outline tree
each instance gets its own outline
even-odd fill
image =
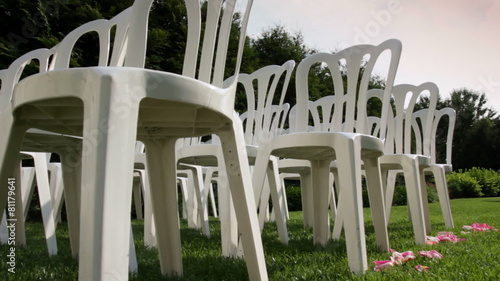
[[[280,65],[289,60],[294,60],[297,64],[308,55],[317,51],[305,45],[303,36],[300,32],[290,33],[284,26],[276,25],[263,31],[258,37],[251,40],[251,47],[253,50],[253,57],[245,57],[245,64],[251,61],[260,68],[261,67],[269,65]],[[285,99],[285,103],[295,104],[295,71],[292,75],[290,85],[289,83]]]
[[[485,94],[464,88],[453,90],[449,99],[445,100],[441,105],[454,108],[457,114],[456,123],[454,132],[453,157],[453,164],[455,169],[466,169],[474,167],[481,167],[499,169],[500,163],[497,158],[499,150],[498,145],[500,142],[499,119],[495,110],[485,107],[487,100]]]

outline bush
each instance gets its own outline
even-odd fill
[[[396,182],[393,199],[392,205],[394,206],[407,205],[407,190],[405,185],[404,182]],[[429,203],[432,203],[439,202],[437,191],[434,184],[427,183],[426,188],[427,186],[427,198]]]
[[[436,185],[433,183],[427,183],[427,192],[428,202],[430,203],[434,203],[439,202],[439,197],[437,192]]]
[[[450,194],[450,198],[468,198],[479,197],[483,195],[481,191],[481,186],[478,181],[467,173],[463,173],[461,170],[458,172],[453,172],[447,175],[448,188]]]
[[[477,180],[481,188],[482,193],[487,197],[492,197],[500,195],[500,174],[497,172],[491,169],[473,167],[472,169],[466,171],[466,173]]]
[[[301,188],[299,185],[287,185],[286,189],[286,193],[288,206],[288,210],[291,211],[301,211],[302,209]]]
[[[402,183],[398,181],[395,186],[394,192],[392,205],[394,206],[407,205],[407,192],[406,187],[404,183],[404,180]]]

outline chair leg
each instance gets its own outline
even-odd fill
[[[421,168],[419,169],[420,181],[421,187],[420,188],[422,201],[422,205],[424,216],[424,220],[426,228],[426,234],[429,235],[431,231],[431,224],[429,210],[428,198],[427,191],[427,187],[424,170],[425,169]]]
[[[286,190],[286,186],[284,178],[283,177],[282,179],[280,175],[280,183],[282,187],[283,191],[283,198],[285,210],[286,219],[289,220],[290,218],[289,213],[288,202]]]
[[[23,218],[25,221],[27,218],[29,209],[36,185],[35,176],[35,167],[21,167],[23,162],[19,161],[19,166],[21,170],[21,182],[19,185],[21,190],[22,196],[22,207],[24,217]]]
[[[21,189],[18,184],[16,187],[17,188],[15,198],[16,214],[15,212],[16,226],[15,230],[16,232],[16,246],[26,246],[26,239],[25,222],[22,203],[23,194]],[[21,165],[16,165],[14,172],[14,178],[17,179],[21,178]]]
[[[329,193],[329,201],[330,199],[329,206],[331,215],[334,220],[336,219],[337,215],[337,206],[335,190],[334,185],[335,180],[334,173],[330,172],[329,181],[330,190]]]
[[[147,170],[147,166],[145,170],[140,170],[142,185],[143,189],[144,203],[144,246],[149,247],[157,247],[156,233],[156,229],[154,223],[154,219],[152,207],[152,201],[150,192],[149,177]]]
[[[340,200],[343,198],[342,195],[342,191],[338,191],[338,198],[337,211],[335,219],[334,224],[332,235],[332,239],[337,240],[339,240],[341,236],[344,222],[345,204],[347,204],[344,200]],[[340,186],[337,186],[337,189],[340,189]]]
[[[312,228],[313,226],[314,215],[313,206],[314,206],[313,199],[312,181],[312,177],[310,172],[306,173],[301,173],[300,176],[301,191],[301,195],[303,214],[303,220],[304,228]]]
[[[43,222],[47,246],[48,251],[50,255],[56,255],[58,250],[57,245],[55,229],[54,216],[53,212],[54,212],[49,183],[48,172],[48,161],[47,157],[51,154],[43,153],[31,153],[34,160],[36,175],[37,186],[40,203]]]
[[[12,245],[12,241],[8,239],[10,238],[12,239],[11,233],[15,230],[15,242],[16,246],[25,246],[26,244],[25,223],[23,211],[22,198],[22,189],[18,187],[20,182],[16,179],[20,179],[20,165],[16,165],[13,174],[12,181],[8,180],[13,184],[11,185],[5,182],[5,185],[9,185],[9,189],[12,186],[14,190],[8,189],[14,192],[14,196],[12,193],[8,194],[8,199],[7,212],[4,212],[1,217],[0,228],[0,243]],[[12,222],[14,222],[15,228],[12,228]]]
[[[364,159],[366,177],[367,179],[367,188],[369,197],[370,205],[377,244],[380,251],[389,251],[389,243],[385,210],[384,195],[382,184],[381,174],[378,162],[378,158],[371,158],[369,159]]]
[[[177,165],[175,155],[175,145],[176,139],[171,138],[167,139],[154,141],[150,140],[143,141],[146,147],[146,154],[147,160],[151,194],[158,249],[162,274],[169,276],[182,276],[183,272],[182,264],[181,243],[177,195]]]
[[[1,218],[0,223],[0,244],[7,244],[9,235],[8,233],[6,216],[7,212],[4,212]]]
[[[382,176],[383,174],[382,180],[383,186],[385,193],[385,199],[386,215],[386,219],[388,225],[389,223],[390,217],[395,189],[396,179],[398,172],[393,170],[382,170]]]
[[[187,177],[181,177],[177,179],[182,198],[182,211],[181,209],[182,218],[188,221],[188,228],[189,226],[189,221],[188,208],[189,202],[188,185],[188,181]]]
[[[258,216],[260,230],[263,231],[264,225],[266,221],[269,221],[269,201],[271,193],[271,190],[269,184],[269,180],[265,181],[263,186],[261,190],[261,192]]]
[[[242,123],[236,115],[233,119],[233,126],[230,130],[222,131],[218,134],[221,139],[222,149],[226,167],[228,181],[234,203],[241,240],[250,280],[268,280],[263,248],[257,216],[255,197],[253,193],[252,182],[245,145]]]
[[[54,213],[54,221],[56,229],[61,220],[61,213],[63,201],[63,189],[64,187],[62,183],[61,167],[59,163],[49,163],[48,167],[50,172],[50,183],[51,197],[53,201]]]
[[[123,92],[111,85],[111,98],[107,100],[104,95],[97,95],[100,99],[94,100],[94,104],[84,105],[84,119],[82,165],[80,240],[79,267],[79,280],[107,280],[112,279],[127,280],[128,276],[131,202],[132,198],[132,188],[136,135],[136,127],[138,116],[138,105],[129,105],[128,110],[125,114],[111,114],[110,110],[114,107],[114,94],[123,94]],[[113,79],[103,79],[101,83],[114,82]]]
[[[208,197],[210,200],[212,213],[215,218],[219,217],[218,216],[217,206],[216,203],[215,199],[213,186],[212,181],[212,175],[208,176],[208,174],[204,184],[205,186],[205,191],[208,192]]]
[[[205,236],[210,237],[210,233],[208,217],[207,198],[205,190],[205,187],[203,183],[203,176],[202,171],[200,166],[188,167],[192,172],[192,179],[194,186],[194,190],[196,195],[197,203],[196,215],[199,223],[198,225],[199,227],[201,223],[201,227],[202,231]]]
[[[141,184],[140,179],[134,178],[133,189],[133,195],[135,208],[136,212],[136,216],[138,220],[143,220],[144,218],[142,208],[142,199]]]
[[[344,209],[342,216],[344,220],[344,228],[346,240],[348,263],[351,271],[356,272],[365,272],[368,268],[364,223],[363,207],[362,202],[361,173],[361,157],[360,153],[361,149],[359,143],[352,139],[341,139],[338,146],[336,148],[340,189],[341,193],[339,198],[340,204],[345,203],[342,207]]]
[[[187,194],[185,202],[186,202],[187,214],[187,219],[188,227],[194,229],[199,229],[200,227],[198,219],[199,217],[197,212],[198,208],[197,193],[196,195],[195,186],[194,174],[191,169],[187,169],[183,171],[187,176]]]
[[[329,181],[330,165],[331,161],[327,160],[311,160],[311,166],[312,184],[314,207],[313,234],[314,234],[314,244],[322,246],[326,245],[330,237],[330,224],[328,208],[329,202]]]
[[[227,177],[223,157],[219,157],[218,182],[219,216],[221,231],[222,255],[226,257],[238,257],[238,224],[234,204]]]
[[[57,152],[61,158],[61,164],[64,189],[64,197],[67,217],[71,251],[74,258],[77,258],[79,254],[80,220],[81,179],[82,167],[82,155],[80,150],[75,149],[73,150],[68,149]]]
[[[269,188],[271,192],[271,197],[272,197],[276,221],[278,229],[280,240],[283,244],[288,244],[288,235],[286,219],[286,212],[284,204],[287,204],[284,200],[284,189],[279,180],[277,159],[273,158],[270,162],[271,162],[268,170],[267,175],[269,182]]]
[[[138,269],[137,257],[135,247],[133,236],[132,226],[130,229],[129,250],[130,248],[129,257],[129,272],[132,273],[136,273]]]
[[[439,199],[441,209],[445,223],[446,228],[454,228],[454,224],[451,209],[449,196],[445,172],[443,168],[439,167],[432,167],[432,171],[435,181]]]
[[[19,161],[19,154],[23,136],[26,128],[15,125],[12,114],[5,114],[0,116],[0,140],[0,211],[0,217],[3,216],[8,197],[8,187],[7,183],[9,178],[13,178],[13,172]],[[17,184],[16,188],[19,188],[19,182]]]
[[[408,200],[408,207],[410,211],[411,215],[411,219],[413,226],[415,238],[417,244],[425,244],[426,236],[426,227],[423,208],[421,186],[418,164],[415,159],[407,159],[403,160],[403,167],[405,180]]]

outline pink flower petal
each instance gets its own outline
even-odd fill
[[[405,263],[416,258],[416,257],[412,251],[398,252],[392,249],[389,250],[392,252],[391,260],[392,258],[394,265],[400,265]]]
[[[439,259],[443,258],[443,255],[438,252],[439,251],[433,250],[429,250],[431,251],[419,251],[419,255],[430,258]]]
[[[421,272],[426,271],[430,269],[430,267],[421,265],[417,265],[414,267],[417,271]]]
[[[426,236],[426,239],[425,244],[430,245],[439,244],[440,240],[436,237],[430,236]]]
[[[493,230],[494,231],[500,231],[494,227],[489,225],[486,223],[478,224],[480,223],[473,223],[472,225],[468,226],[465,225],[461,228],[465,230],[470,230],[482,232]]]
[[[386,269],[388,269],[394,266],[394,262],[391,257],[391,260],[377,261],[372,262],[375,264],[374,271],[380,271]]]

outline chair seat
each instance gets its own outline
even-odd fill
[[[279,169],[280,173],[309,173],[311,168],[311,164],[310,161],[306,160],[288,159],[283,159],[279,160]]]
[[[191,146],[185,148],[183,147],[177,150],[177,156],[180,162],[185,164],[205,166],[208,167],[217,167],[218,165],[217,159],[215,155],[219,152],[221,148],[220,144],[203,144],[199,145],[195,145]],[[249,164],[252,165],[255,163],[258,147],[252,145],[247,145],[246,148],[248,156]]]
[[[342,139],[344,140],[356,138],[360,140],[362,151],[361,149],[362,156],[369,156],[373,157],[382,155],[384,147],[383,141],[375,137],[368,135],[362,135],[353,133],[335,132],[306,132],[304,133],[294,133],[286,135],[277,136],[273,141],[271,146],[272,146],[273,155],[283,158],[315,160],[319,160],[336,159],[335,151],[331,147],[333,143],[336,143]]]
[[[196,136],[210,134],[214,130],[222,128],[230,122],[228,116],[232,116],[234,100],[223,93],[221,89],[195,79],[175,74],[145,69],[125,67],[89,67],[52,71],[28,77],[19,82],[14,94],[12,103],[20,119],[29,119],[30,125],[37,128],[59,133],[75,135],[82,135],[83,104],[77,98],[94,104],[94,97],[82,96],[84,92],[99,93],[103,87],[110,87],[110,83],[134,85],[134,88],[119,92],[112,92],[107,98],[102,95],[98,99],[115,99],[119,101],[111,111],[125,114],[133,102],[140,102],[138,139],[145,139],[155,138],[164,134],[179,136]],[[47,94],[54,98],[35,101],[38,94],[47,98]]]
[[[431,172],[431,169],[434,167],[444,169],[445,173],[449,173],[453,172],[453,166],[448,164],[431,164],[429,168],[424,169],[425,172]]]
[[[430,167],[431,163],[431,159],[429,156],[413,154],[387,154],[380,157],[380,165],[385,169],[391,169],[389,170],[397,169],[401,168],[402,163],[405,163],[402,161],[409,160],[413,160],[418,161],[418,165],[421,167]]]

